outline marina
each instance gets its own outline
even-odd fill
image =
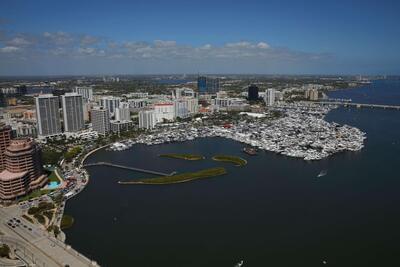
[[[118,151],[124,150],[129,148],[135,144],[142,144],[151,145],[174,142],[180,142],[207,137],[222,137],[238,141],[257,149],[273,152],[290,157],[301,158],[305,160],[320,160],[339,152],[346,151],[360,151],[364,146],[364,141],[366,138],[366,134],[357,128],[347,125],[343,125],[333,122],[328,122],[323,119],[325,115],[336,106],[323,107],[317,104],[303,103],[298,104],[283,104],[279,105],[274,109],[284,112],[285,116],[279,119],[270,121],[256,120],[249,122],[243,120],[229,127],[213,126],[205,126],[200,124],[184,123],[173,123],[156,129],[152,132],[140,135],[138,138],[129,140],[122,143],[114,143],[112,149]]]

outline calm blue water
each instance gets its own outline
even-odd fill
[[[364,86],[348,90],[340,90],[328,93],[331,98],[351,98],[353,102],[360,103],[386,104],[391,105],[400,105],[400,80],[378,80],[369,85],[364,85]]]
[[[106,161],[162,171],[186,171],[224,165],[229,173],[223,176],[176,185],[160,186],[123,186],[116,184],[119,179],[131,179],[147,175],[105,167],[93,167],[89,169],[91,180],[85,191],[67,203],[66,212],[75,217],[75,226],[67,231],[67,243],[105,266],[234,266],[239,260],[244,260],[244,266],[324,266],[322,261],[327,260],[329,266],[399,266],[400,211],[400,182],[398,169],[400,161],[400,112],[392,110],[341,108],[328,113],[327,119],[356,126],[367,132],[366,146],[362,151],[342,153],[318,162],[307,162],[278,155],[263,151],[253,158],[241,152],[243,146],[236,142],[219,138],[200,139],[188,142],[154,146],[137,145],[130,150],[119,152],[100,151],[89,158],[89,162]],[[372,86],[346,91],[352,94],[363,91],[376,93],[376,99],[390,99],[387,94],[392,95],[400,89],[399,82],[380,81]],[[247,159],[249,164],[242,168],[215,162],[209,159],[213,155],[221,153],[239,155]],[[199,162],[189,162],[157,157],[158,153],[197,153],[205,155],[207,159]],[[327,170],[328,174],[320,179],[315,176],[322,170]],[[382,87],[387,89],[376,90],[381,82]]]

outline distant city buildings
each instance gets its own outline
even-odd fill
[[[248,100],[251,101],[255,101],[259,99],[259,90],[257,86],[255,85],[250,85],[248,88]]]
[[[75,93],[67,93],[61,96],[62,102],[63,121],[64,125],[64,132],[76,132],[84,129],[84,106],[83,99],[82,95]]]
[[[36,114],[37,119],[38,135],[42,137],[52,136],[57,135],[61,133],[61,126],[59,108],[59,98],[50,94],[39,95],[39,96],[35,98]]]
[[[94,131],[101,135],[105,135],[109,133],[110,131],[110,122],[109,113],[108,109],[100,107],[96,107],[91,110],[91,117],[92,127]]]

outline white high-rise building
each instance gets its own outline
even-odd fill
[[[76,132],[84,129],[84,106],[83,99],[82,95],[75,93],[67,93],[61,96],[62,104],[63,117],[64,127],[64,132]]]
[[[74,92],[83,96],[84,100],[87,102],[92,101],[94,100],[93,93],[93,88],[91,87],[85,86],[78,86],[74,88],[73,91]]]
[[[154,104],[154,110],[156,123],[159,123],[165,121],[163,120],[172,121],[175,119],[175,114],[174,103],[167,102],[165,103],[158,103]]]
[[[267,89],[265,93],[265,95],[264,100],[266,105],[269,106],[273,106],[275,103],[275,90],[273,89]]]
[[[125,102],[121,102],[118,108],[116,108],[115,113],[115,120],[118,121],[129,121],[131,120],[130,116],[130,112],[129,103]]]
[[[98,134],[105,135],[110,131],[110,127],[109,112],[108,110],[100,107],[96,107],[91,110],[91,116],[92,126],[93,130],[97,132]]]
[[[38,135],[43,137],[48,136],[57,135],[61,133],[61,128],[59,106],[59,98],[50,94],[44,94],[35,97],[36,115],[37,119]]]
[[[186,118],[197,113],[198,111],[198,99],[196,98],[187,97],[185,98],[177,99],[174,101],[175,117],[184,118]]]
[[[107,97],[102,97],[100,100],[100,104],[104,109],[108,109],[110,117],[115,115],[115,109],[119,107],[121,100],[121,98],[112,96],[105,96]]]
[[[154,110],[143,110],[139,112],[139,128],[148,129],[153,129],[156,123],[156,118]]]

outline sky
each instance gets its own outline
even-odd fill
[[[165,1],[119,0],[108,1],[74,0],[63,1],[45,0],[0,0],[0,75],[35,75],[148,74],[232,73],[267,74],[376,74],[400,75],[400,1],[381,0],[377,1],[311,0],[295,1],[217,0],[187,1],[171,0]]]

